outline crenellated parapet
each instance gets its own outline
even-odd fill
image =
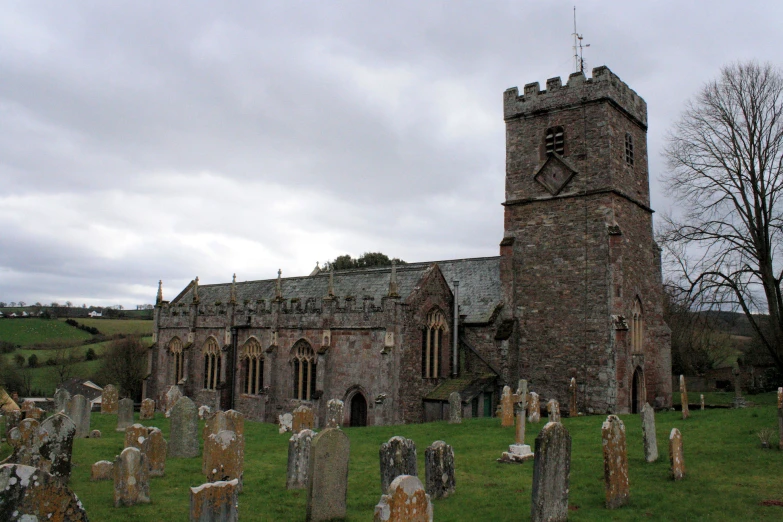
[[[507,89],[504,93],[504,120],[530,116],[555,109],[559,110],[599,100],[610,100],[641,126],[647,129],[647,103],[631,88],[605,66],[593,68],[592,78],[586,78],[583,72],[572,73],[564,86],[559,76],[546,81],[546,90],[541,90],[538,82],[526,84],[521,97],[517,87]]]

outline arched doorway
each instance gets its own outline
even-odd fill
[[[633,374],[632,383],[631,412],[634,413],[639,413],[643,406],[645,400],[643,374],[641,368],[637,367]]]
[[[350,402],[350,420],[349,424],[351,427],[362,426],[367,426],[367,403],[362,393],[358,392],[355,393]]]

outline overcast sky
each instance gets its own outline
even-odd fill
[[[315,265],[340,255],[379,251],[411,262],[496,255],[503,231],[504,159],[503,90],[572,72],[573,2],[530,1],[184,2],[139,1],[41,2],[0,0],[0,301],[61,302],[130,306],[154,302],[157,280],[164,280],[164,298],[171,299],[195,276],[208,283],[269,278],[282,268],[284,276],[307,275]],[[648,101],[652,207],[661,212],[670,206],[658,181],[664,167],[660,154],[665,134],[689,98],[727,62],[750,59],[783,64],[780,36],[783,2],[577,2],[578,28],[590,46],[584,53],[588,68],[605,64]]]

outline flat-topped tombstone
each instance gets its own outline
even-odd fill
[[[181,397],[171,410],[170,437],[168,444],[168,456],[174,458],[191,458],[199,455],[198,425],[198,418],[197,409],[192,400],[187,397]]]
[[[207,416],[203,431],[203,440],[206,441],[210,435],[216,434],[222,431],[229,431],[234,433],[239,440],[242,452],[244,452],[244,416],[239,412],[235,410],[224,411],[218,410]],[[207,454],[208,449],[205,444],[202,462],[202,472],[207,474],[207,462],[210,458]],[[242,454],[242,461],[245,455]],[[240,482],[240,491],[241,489],[241,480]]]
[[[685,475],[685,469],[682,436],[679,430],[675,428],[670,431],[669,444],[670,468],[670,475],[673,480],[681,480]]]
[[[640,413],[643,436],[643,440],[645,459],[647,463],[655,462],[658,458],[658,450],[655,423],[655,413],[653,408],[646,402]]]
[[[150,428],[148,434],[143,450],[148,460],[150,472],[150,476],[165,476],[165,464],[167,453],[167,441],[164,439],[162,431],[158,428]]]
[[[120,455],[116,457],[114,464],[114,507],[119,507],[123,505],[130,506],[139,503],[150,503],[149,486],[149,468],[144,455],[140,450],[134,447],[128,447],[123,450]]]
[[[51,475],[55,480],[64,485],[68,484],[71,474],[73,441],[76,431],[76,427],[72,420],[63,413],[58,413],[46,419],[41,425],[44,440],[40,449],[41,457],[41,467]]]
[[[461,423],[462,419],[462,402],[461,395],[456,391],[449,394],[449,423],[454,424]]]
[[[501,398],[501,427],[509,427],[514,425],[514,411],[515,399],[509,386],[504,386]]]
[[[295,409],[293,413],[292,428],[294,435],[304,429],[313,429],[315,424],[313,410],[307,406],[301,405]]]
[[[89,437],[90,431],[90,403],[83,395],[77,394],[70,399],[67,404],[66,411],[67,416],[73,421],[76,427],[76,438],[85,438]]]
[[[312,440],[316,433],[311,430],[305,429],[294,435],[289,440],[287,470],[287,480],[286,485],[287,489],[304,489],[307,487],[308,471]]]
[[[425,450],[425,474],[426,492],[432,499],[445,498],[455,492],[455,479],[454,452],[451,446],[442,441],[436,441]]]
[[[53,396],[54,408],[55,413],[61,412],[65,412],[68,402],[71,398],[70,393],[66,389],[62,388],[58,388]]]
[[[243,479],[243,440],[232,431],[222,430],[216,434],[211,434],[204,442],[204,452],[206,468],[206,477],[208,482],[238,480],[238,491],[241,492]]]
[[[106,460],[102,460],[97,462],[92,465],[91,470],[91,481],[112,480],[114,476],[114,463]]]
[[[140,424],[133,424],[125,429],[124,447],[134,447],[143,451],[143,447],[148,435],[149,428]]]
[[[349,439],[340,429],[330,428],[321,432],[314,437],[311,444],[311,452],[308,473],[307,504],[306,521],[322,521],[345,518],[346,510],[350,445]]]
[[[628,503],[630,497],[628,473],[628,465],[625,428],[623,422],[615,415],[609,415],[602,425],[602,434],[604,465],[604,476],[606,500],[606,508],[613,509],[620,507]]]
[[[293,415],[290,413],[285,413],[278,416],[279,426],[279,433],[281,434],[293,431],[292,427],[293,421]]]
[[[169,387],[164,396],[163,406],[164,410],[165,417],[169,418],[171,416],[171,412],[173,408],[176,404],[183,396],[180,389],[177,385],[173,385]]]
[[[190,522],[238,522],[238,479],[228,481],[220,481],[203,484],[197,487],[191,487],[190,508]]]
[[[340,428],[342,425],[344,417],[344,404],[342,400],[336,399],[330,399],[327,404],[327,411],[326,428]]]
[[[569,383],[569,417],[574,417],[578,416],[577,395],[577,389],[576,378],[572,377]]]
[[[118,414],[118,403],[119,397],[118,390],[113,384],[108,384],[103,388],[101,402],[101,414]]]
[[[147,398],[142,401],[140,408],[140,420],[150,420],[154,418],[155,406],[155,402],[152,398]]]
[[[538,394],[535,392],[530,392],[528,396],[528,422],[532,423],[536,423],[540,422],[540,400]]]
[[[82,505],[78,498],[67,486],[62,484],[47,472],[34,467],[17,464],[5,464],[0,466],[0,515],[4,515],[4,520],[15,521],[50,521],[86,522],[88,518]]]
[[[38,421],[34,419],[25,419],[20,422],[18,426],[11,430],[8,439],[8,443],[13,449],[11,456],[8,459],[9,462],[28,466],[39,467],[41,463],[41,448],[44,444],[45,436]]]
[[[426,492],[417,476],[403,475],[398,477],[390,484],[389,493],[382,496],[380,502],[375,506],[374,522],[433,522],[433,507],[430,496]]]
[[[559,402],[554,399],[550,399],[547,403],[548,422],[560,422],[560,411]]]
[[[390,439],[387,443],[382,443],[379,451],[381,486],[382,493],[386,494],[391,483],[395,478],[401,475],[410,475],[417,476],[417,454],[415,442],[412,439],[396,436]]]
[[[118,412],[117,424],[116,431],[125,431],[125,429],[133,424],[133,410],[134,404],[132,399],[128,398],[123,398],[118,403],[117,414]]]
[[[680,375],[679,380],[679,384],[681,397],[682,413],[682,419],[685,420],[689,418],[689,409],[687,392],[686,381],[684,375]]]
[[[531,517],[532,522],[541,522],[548,521],[555,522],[566,521],[568,517],[568,503],[571,451],[571,438],[567,429],[560,423],[547,423],[542,429],[536,439],[532,490]]]

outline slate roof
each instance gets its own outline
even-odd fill
[[[410,296],[417,284],[429,269],[436,263],[453,293],[453,279],[460,280],[459,292],[460,312],[468,323],[488,322],[501,300],[499,257],[486,257],[443,261],[412,263],[396,266],[399,293],[403,300]],[[373,267],[334,272],[334,292],[339,299],[351,296],[359,300],[365,297],[374,297],[376,305],[380,305],[381,299],[388,295],[391,267]],[[316,275],[282,278],[281,283],[283,299],[299,298],[303,302],[309,298],[315,298],[318,303],[328,292],[329,272],[322,271]],[[252,302],[261,299],[270,301],[276,298],[276,279],[236,282],[237,302],[241,303],[246,299]],[[199,298],[202,303],[211,304],[217,301],[229,302],[231,283],[216,284],[199,284]],[[192,285],[188,285],[171,303],[190,303],[192,299]]]

